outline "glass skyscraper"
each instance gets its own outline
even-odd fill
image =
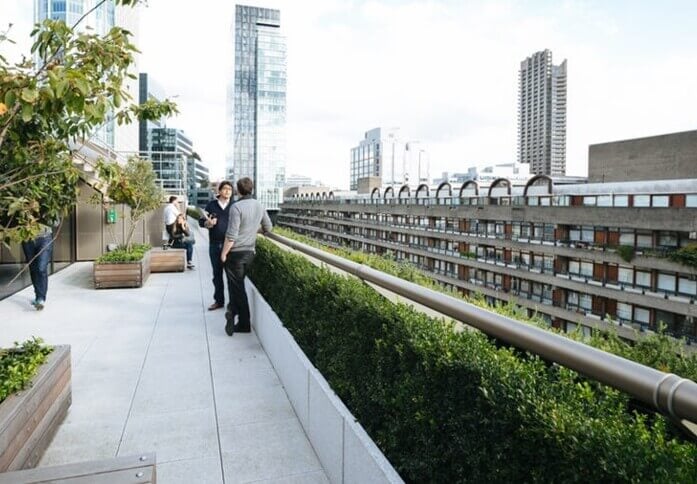
[[[269,9],[237,5],[235,15],[235,57],[233,82],[228,86],[227,105],[227,136],[226,177],[234,180],[247,176],[255,181],[255,196],[266,209],[277,210],[282,197],[285,173],[286,69],[286,40],[280,33],[280,11]]]

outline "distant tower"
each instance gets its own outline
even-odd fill
[[[563,176],[566,171],[566,111],[567,89],[567,61],[565,60],[559,65],[552,65],[552,53],[549,49],[535,53],[520,63],[519,80],[518,147],[518,162],[530,164],[530,172],[535,175],[540,174]]]
[[[227,128],[226,177],[232,180],[247,176],[253,178],[255,185],[255,196],[266,209],[277,210],[281,200],[285,178],[286,66],[286,40],[280,33],[280,10],[237,5],[235,13],[235,49],[234,78],[228,87],[227,102]]]

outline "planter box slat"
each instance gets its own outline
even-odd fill
[[[141,287],[146,281],[151,271],[151,264],[150,259],[152,250],[149,250],[140,261],[121,263],[94,263],[93,268],[93,275],[95,287],[96,288]]]
[[[34,484],[59,482],[67,484],[98,483],[117,483],[140,484],[156,483],[156,457],[154,452],[140,455],[93,461],[56,466],[44,467],[0,474],[0,484],[12,484],[20,482],[27,484]],[[139,473],[143,474],[139,477],[135,476]]]
[[[46,363],[41,366],[28,388],[7,398],[0,406],[0,472],[25,468],[38,461],[66,414],[71,401],[71,393],[70,346],[57,346],[48,357]]]
[[[31,468],[37,465],[65,417],[71,403],[70,372],[64,372],[63,380],[67,383],[60,392],[52,391],[44,401],[46,403],[37,410],[42,418],[34,417],[16,438],[13,444],[16,452],[8,469],[24,469]],[[61,387],[55,387],[56,391]]]

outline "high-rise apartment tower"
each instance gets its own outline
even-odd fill
[[[227,134],[226,177],[234,180],[247,176],[255,181],[255,196],[266,209],[277,210],[282,198],[285,175],[286,68],[286,40],[280,33],[280,10],[237,5],[235,12],[235,40],[234,77],[228,87],[227,100]]]
[[[530,164],[530,172],[535,175],[542,174],[556,176],[564,176],[566,171],[566,111],[567,89],[567,61],[565,60],[559,65],[552,65],[552,51],[546,50],[535,53],[521,62],[519,74],[518,150],[518,162]]]

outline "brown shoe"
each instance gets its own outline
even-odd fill
[[[221,304],[217,302],[215,302],[208,307],[208,310],[211,311],[219,309],[224,307],[224,304]]]

